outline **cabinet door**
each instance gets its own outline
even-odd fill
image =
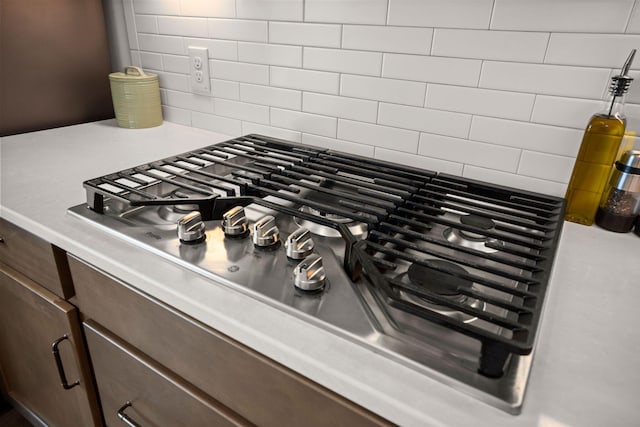
[[[83,324],[107,425],[119,426],[123,417],[133,425],[178,427],[185,426],[228,426],[249,425],[245,420],[152,360],[138,352],[93,322],[88,321]]]
[[[87,356],[83,358],[84,348],[77,311],[74,307],[0,262],[0,364],[7,394],[19,404],[27,408],[49,426],[89,426],[101,424],[101,418],[97,407],[92,379],[88,374]],[[68,389],[62,387],[61,371],[65,373],[69,386],[79,380],[78,385]],[[53,343],[65,336],[57,345],[60,369],[52,350]]]

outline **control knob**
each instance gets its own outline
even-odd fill
[[[223,214],[222,222],[222,226],[225,236],[232,238],[240,238],[245,237],[249,234],[248,223],[244,209],[240,206],[236,206]]]
[[[289,235],[285,243],[286,253],[287,257],[293,260],[301,260],[308,256],[313,252],[314,244],[310,231],[304,228],[298,228],[296,231]]]
[[[194,244],[203,242],[206,238],[205,229],[205,225],[202,219],[200,212],[196,211],[192,211],[178,220],[177,225],[177,232],[180,242],[187,244]]]
[[[326,279],[325,270],[323,266],[322,259],[318,254],[311,254],[298,264],[294,270],[294,286],[303,291],[310,292],[319,291],[324,288]]]
[[[280,243],[279,238],[279,230],[276,225],[275,219],[272,215],[267,215],[258,220],[252,227],[253,235],[253,243],[258,248],[274,248]]]

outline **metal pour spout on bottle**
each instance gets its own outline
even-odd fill
[[[592,116],[586,128],[565,197],[567,201],[565,213],[565,220],[585,225],[592,225],[603,193],[611,172],[614,163],[621,149],[621,144],[626,128],[626,118],[623,111],[625,96],[633,79],[628,74],[637,49],[633,49],[624,64],[619,75],[613,76],[609,91],[612,97],[610,102],[605,110]]]

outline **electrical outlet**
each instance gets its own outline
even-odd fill
[[[208,49],[204,47],[188,47],[189,59],[189,63],[191,87],[192,92],[200,94],[211,94],[208,60]]]

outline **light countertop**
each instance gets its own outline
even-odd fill
[[[0,216],[56,245],[140,290],[184,312],[328,388],[398,424],[421,426],[619,426],[640,425],[640,392],[640,337],[638,315],[640,296],[640,237],[632,234],[614,234],[598,228],[565,223],[549,287],[528,388],[522,414],[512,416],[340,337],[204,278],[99,230],[66,213],[67,208],[85,202],[84,180],[228,139],[229,136],[166,122],[161,127],[135,130],[117,128],[114,121],[104,121],[2,138],[0,149]]]

